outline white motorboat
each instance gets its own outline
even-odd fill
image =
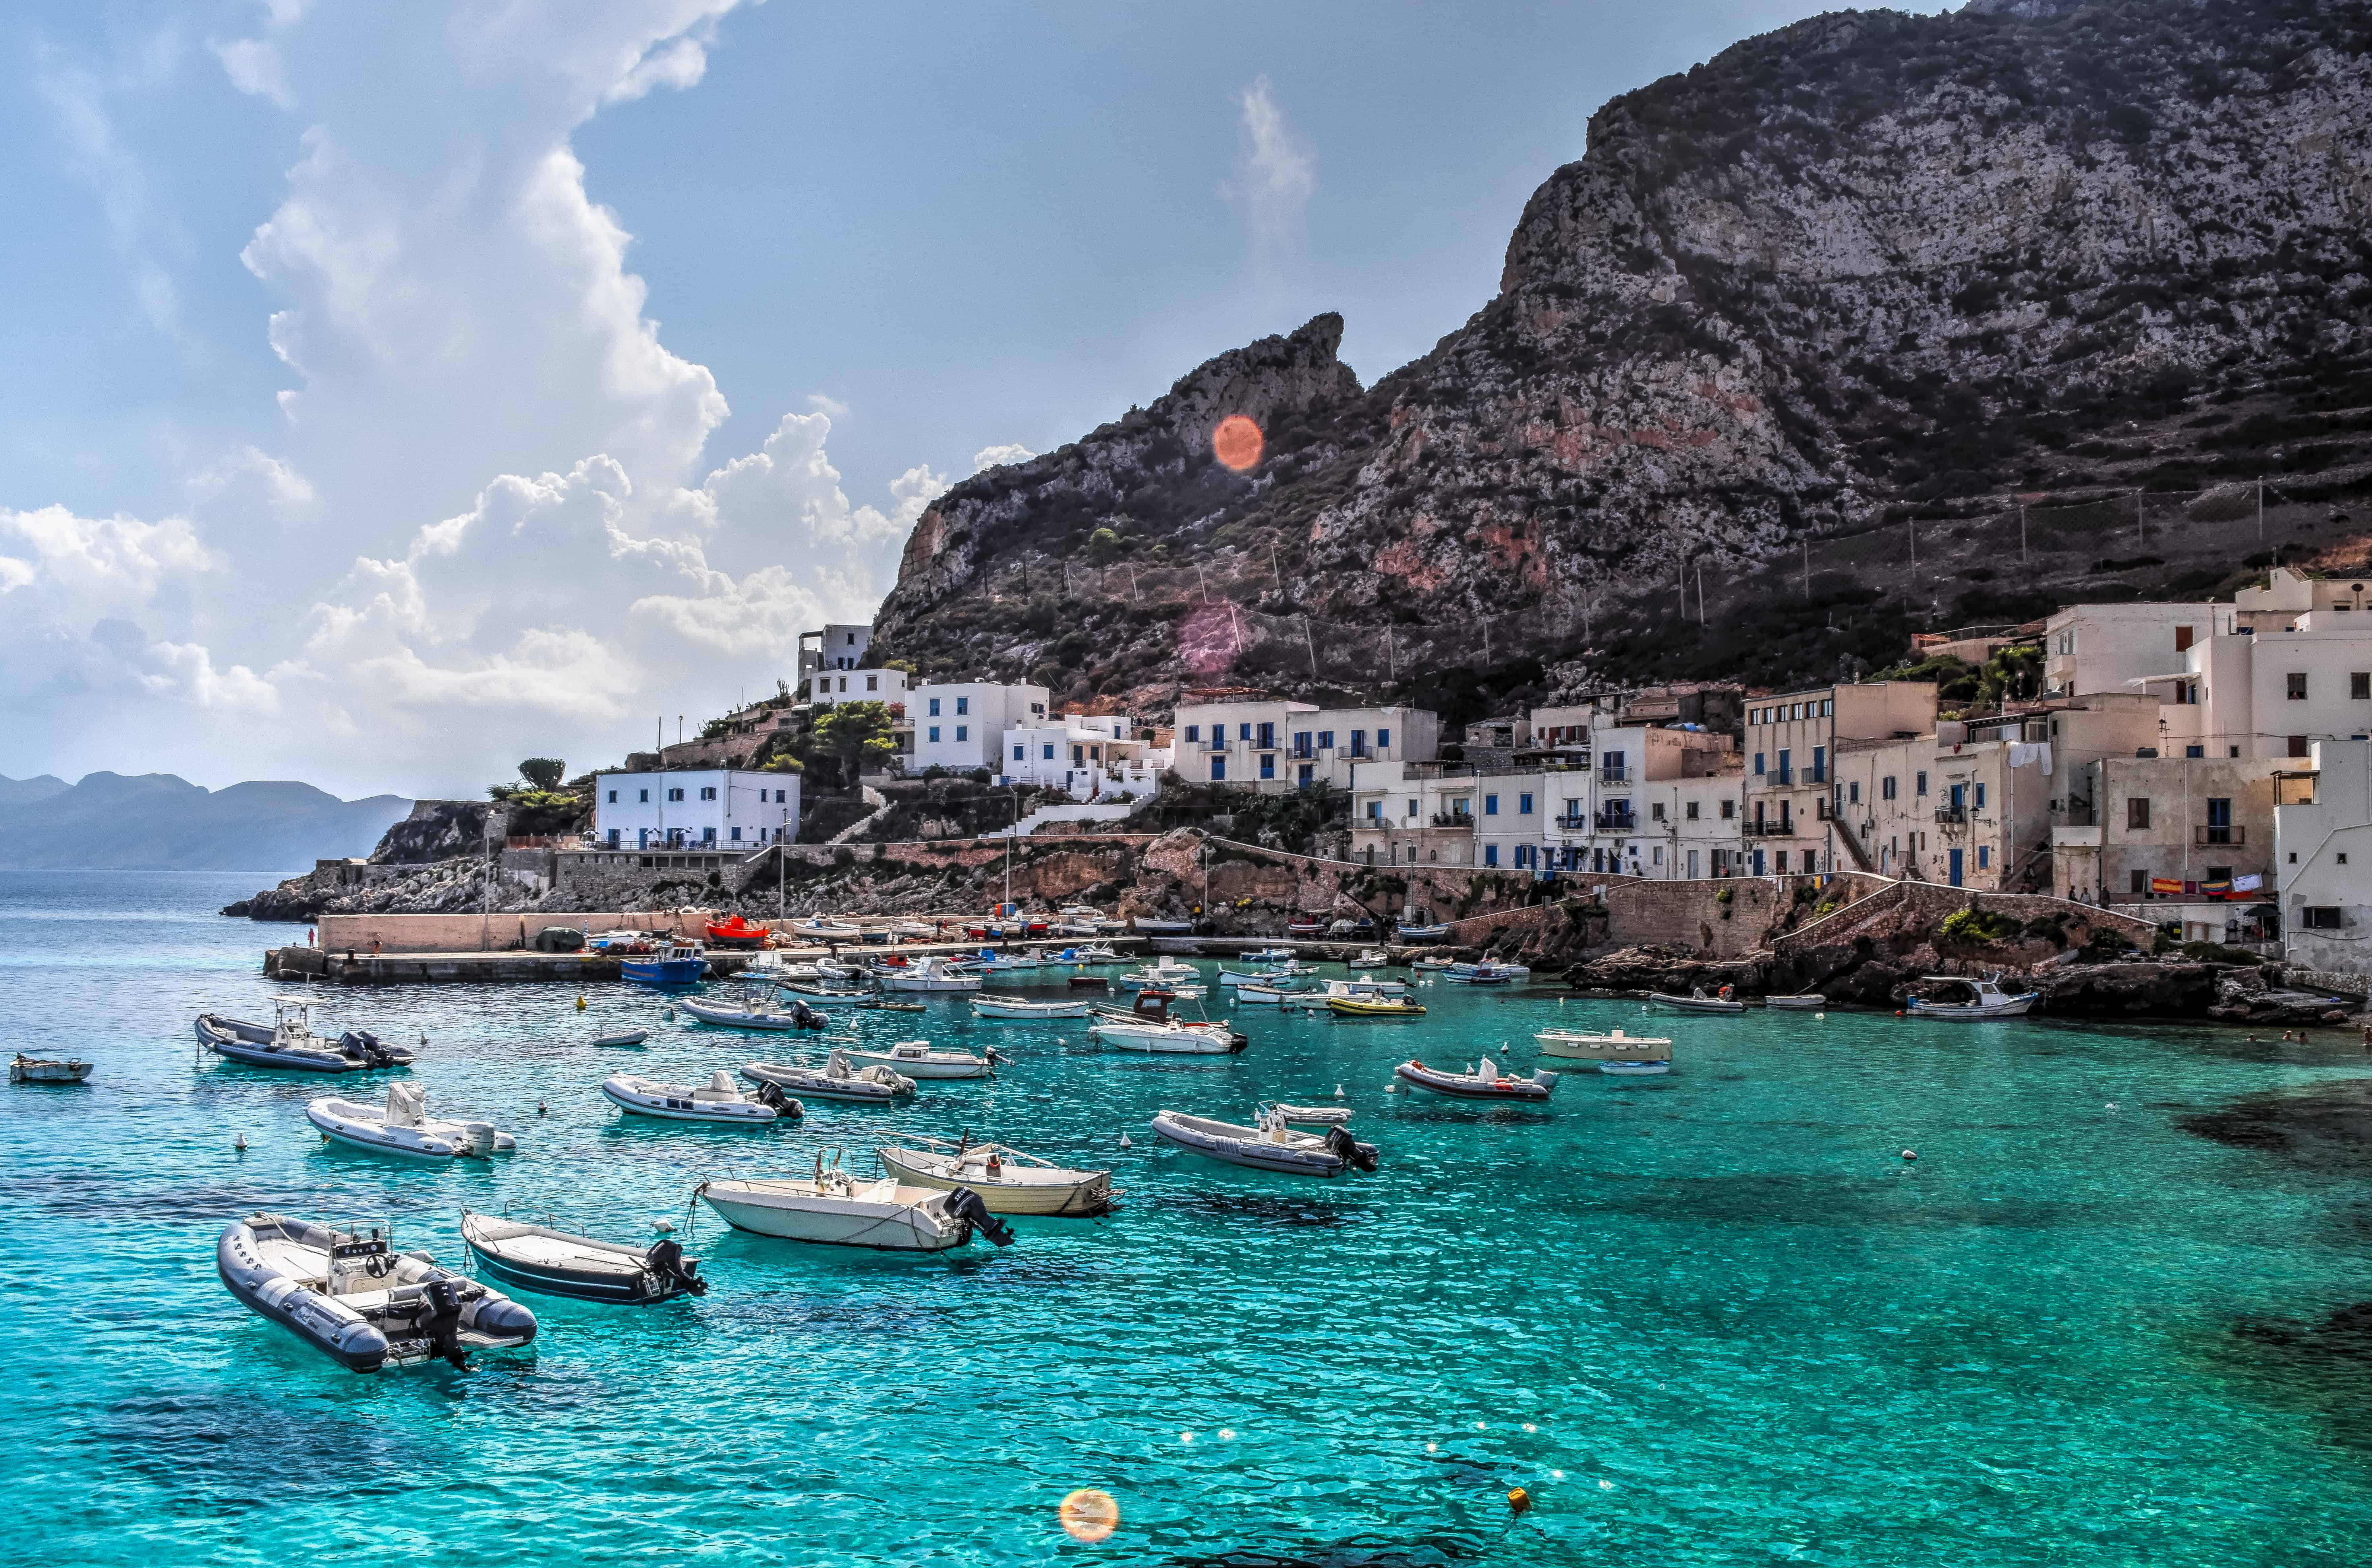
[[[226,1287],[248,1308],[288,1330],[351,1371],[365,1373],[442,1357],[460,1367],[473,1351],[523,1346],[536,1334],[535,1318],[526,1307],[418,1253],[396,1253],[390,1230],[344,1230],[260,1212],[226,1228],[217,1243],[216,1270]]]
[[[1351,968],[1364,969],[1385,966],[1390,961],[1388,954],[1379,949],[1366,948],[1346,961]]]
[[[872,971],[865,962],[827,958],[814,960],[806,967],[811,968],[820,979],[828,981],[843,983],[869,979]]]
[[[1529,980],[1530,971],[1528,966],[1484,961],[1472,963],[1454,963],[1442,972],[1442,979],[1452,982],[1485,985],[1517,982]]]
[[[1701,986],[1693,988],[1689,996],[1650,992],[1647,997],[1651,1003],[1672,1010],[1715,1014],[1737,1014],[1745,1012],[1745,1003],[1735,998],[1733,987],[1724,985],[1718,995],[1708,996]]]
[[[997,974],[1035,971],[1041,967],[1041,958],[1035,950],[1001,954],[990,949],[983,949],[974,962],[978,971],[986,974]]]
[[[1244,950],[1237,955],[1241,960],[1251,962],[1286,961],[1296,958],[1298,949],[1287,947],[1271,947],[1256,949]]]
[[[195,1020],[195,1033],[200,1043],[222,1057],[250,1064],[285,1069],[337,1073],[408,1065],[415,1060],[412,1049],[384,1043],[368,1031],[348,1030],[333,1041],[314,1034],[309,1024],[310,997],[279,995],[272,998],[275,1021],[268,1027],[213,1014],[200,1014]]]
[[[1140,991],[1130,1012],[1099,1007],[1088,1031],[1096,1040],[1116,1048],[1161,1054],[1215,1055],[1239,1053],[1249,1045],[1248,1038],[1223,1024],[1179,1019],[1168,1011],[1175,993],[1157,989]]]
[[[2000,975],[1984,978],[1932,975],[1921,977],[1926,981],[1957,983],[1971,990],[1974,1000],[1965,1003],[1938,1003],[1913,997],[1905,1008],[1909,1016],[1966,1021],[2023,1016],[2041,997],[2039,991],[2014,994],[2005,992],[1999,984]]]
[[[877,1151],[884,1167],[903,1183],[946,1191],[965,1188],[979,1194],[990,1213],[1059,1217],[1091,1217],[1110,1211],[1112,1196],[1110,1169],[1069,1169],[1005,1145],[912,1136],[904,1144],[882,1146]]]
[[[1446,955],[1435,954],[1413,959],[1410,967],[1414,970],[1431,972],[1445,971],[1454,967],[1457,962]]]
[[[965,1188],[948,1190],[901,1184],[893,1178],[865,1180],[825,1167],[819,1154],[813,1179],[716,1179],[701,1182],[694,1193],[736,1229],[785,1239],[894,1251],[939,1252],[969,1244],[976,1228],[998,1246],[1008,1244],[1012,1234],[988,1209],[979,1195]]]
[[[1094,965],[1124,962],[1120,954],[1109,946],[1101,943],[1089,943],[1077,947],[1064,949],[1055,957],[1063,962],[1083,965]]]
[[[803,1061],[786,1063],[750,1062],[739,1068],[740,1076],[757,1085],[771,1085],[791,1095],[857,1103],[889,1104],[917,1092],[914,1080],[878,1063],[858,1067],[844,1050],[833,1050],[821,1068],[813,1066]]]
[[[994,1076],[994,1065],[1005,1058],[992,1047],[982,1056],[965,1051],[934,1050],[928,1040],[918,1040],[894,1042],[885,1051],[865,1051],[851,1046],[843,1049],[852,1063],[881,1065],[916,1079],[945,1080],[972,1079]]]
[[[1401,1063],[1395,1070],[1396,1077],[1412,1086],[1452,1098],[1492,1100],[1545,1101],[1557,1085],[1557,1074],[1542,1068],[1527,1078],[1512,1077],[1487,1057],[1461,1074],[1430,1067],[1416,1060]]]
[[[628,1029],[610,1032],[594,1038],[590,1043],[595,1047],[622,1048],[639,1046],[646,1042],[649,1037],[648,1029]]]
[[[886,971],[880,977],[880,983],[889,990],[922,993],[956,993],[975,992],[983,988],[983,977],[954,965],[947,959],[934,956],[925,956],[902,968]]]
[[[855,941],[863,935],[860,926],[843,921],[828,919],[820,915],[815,915],[783,927],[786,932],[806,939],[829,943]]]
[[[1673,1042],[1669,1038],[1628,1036],[1621,1028],[1606,1033],[1557,1029],[1543,1030],[1534,1035],[1545,1056],[1577,1063],[1594,1063],[1603,1071],[1652,1066],[1659,1072],[1669,1069]]]
[[[78,1085],[86,1080],[93,1069],[93,1064],[77,1059],[61,1061],[33,1058],[19,1052],[14,1056],[9,1068],[9,1082],[16,1084],[52,1084]]]
[[[743,1095],[729,1074],[718,1069],[705,1086],[674,1086],[635,1074],[616,1074],[605,1079],[600,1086],[603,1094],[629,1113],[663,1119],[747,1125],[769,1125],[780,1116],[795,1120],[803,1115],[803,1107],[771,1085],[761,1085],[756,1095]]]
[[[424,1090],[415,1084],[390,1083],[383,1106],[323,1096],[308,1102],[305,1114],[324,1139],[367,1150],[419,1159],[448,1160],[457,1157],[483,1157],[517,1151],[515,1138],[483,1121],[455,1121],[428,1118],[424,1109]]]
[[[795,994],[789,1008],[778,1008],[762,998],[745,996],[736,1003],[719,1004],[688,996],[675,1005],[700,1023],[713,1027],[763,1032],[785,1032],[829,1028],[829,1019]]]
[[[1781,1010],[1815,1011],[1827,1009],[1831,1005],[1829,997],[1818,993],[1809,993],[1765,996],[1764,1001],[1765,1007]]]
[[[1283,1005],[1290,997],[1309,988],[1280,982],[1255,983],[1246,982],[1234,988],[1234,998],[1238,1005]]]
[[[1261,1116],[1259,1125],[1248,1127],[1163,1109],[1152,1119],[1153,1132],[1178,1147],[1228,1164],[1288,1174],[1334,1177],[1348,1169],[1373,1171],[1378,1164],[1376,1146],[1359,1142],[1339,1125],[1320,1135],[1293,1129],[1274,1107]]]
[[[1086,999],[1040,1001],[1007,995],[982,993],[973,994],[969,1000],[975,1016],[990,1019],[1023,1020],[1086,1017],[1090,1005]]]
[[[1439,942],[1446,939],[1451,933],[1451,927],[1448,923],[1428,924],[1399,924],[1396,928],[1397,939],[1405,944]]]
[[[936,934],[936,929],[929,923],[912,918],[896,921],[890,929],[894,936],[910,940],[928,940]]]
[[[1345,1106],[1301,1106],[1279,1102],[1260,1107],[1261,1113],[1273,1112],[1289,1123],[1306,1125],[1327,1126],[1345,1125],[1354,1119],[1353,1108]]]
[[[1126,989],[1136,990],[1153,987],[1175,990],[1179,984],[1196,982],[1201,975],[1192,966],[1164,958],[1115,977],[1115,983]]]
[[[653,1305],[683,1295],[704,1295],[709,1283],[697,1274],[698,1260],[685,1256],[680,1244],[665,1237],[644,1249],[464,1210],[460,1225],[462,1238],[482,1271],[516,1288],[578,1299],[622,1305]]]
[[[1134,915],[1128,917],[1127,928],[1142,935],[1184,935],[1192,932],[1193,922],[1190,920]]]
[[[749,981],[771,981],[785,978],[794,966],[784,952],[774,949],[762,949],[750,952],[738,967],[729,971],[728,979]]]

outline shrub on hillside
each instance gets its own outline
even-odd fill
[[[1990,943],[2010,940],[2022,933],[2022,923],[2013,916],[1986,911],[1972,905],[1955,912],[1941,923],[1941,935],[1953,940],[1972,943]]]

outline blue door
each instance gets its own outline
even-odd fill
[[[1956,847],[1948,850],[1948,885],[1959,887],[1963,884],[1963,850]]]

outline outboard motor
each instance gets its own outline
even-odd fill
[[[948,1209],[957,1219],[968,1221],[995,1246],[1001,1248],[1011,1244],[1014,1238],[1011,1229],[989,1211],[981,1196],[971,1188],[959,1186],[951,1191]]]
[[[390,1064],[391,1059],[376,1035],[365,1030],[350,1030],[341,1036],[337,1045],[342,1053],[370,1067],[378,1067]]]
[[[779,1116],[794,1119],[803,1119],[803,1104],[786,1094],[780,1086],[772,1082],[762,1082],[756,1087],[754,1098],[775,1110]]]
[[[1338,1125],[1328,1130],[1324,1141],[1327,1149],[1344,1160],[1348,1167],[1364,1172],[1372,1172],[1378,1168],[1378,1156],[1376,1145],[1356,1141],[1344,1128]]]
[[[470,1157],[491,1158],[496,1151],[495,1138],[496,1131],[492,1124],[484,1121],[469,1121],[463,1123],[458,1152]]]
[[[447,1360],[457,1368],[467,1370],[469,1354],[458,1339],[462,1309],[456,1284],[451,1280],[440,1278],[428,1282],[424,1290],[430,1308],[421,1327],[432,1353]]]
[[[792,1015],[796,1027],[804,1029],[824,1029],[830,1025],[827,1016],[819,1010],[809,1006],[803,1001],[794,999]]]
[[[702,1295],[708,1289],[708,1281],[696,1275],[697,1260],[685,1257],[680,1245],[672,1239],[662,1239],[652,1246],[645,1254],[645,1265],[657,1279],[664,1294],[670,1295],[680,1293]]]

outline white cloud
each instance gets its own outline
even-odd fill
[[[1265,251],[1281,248],[1290,239],[1298,216],[1317,189],[1315,156],[1294,138],[1276,102],[1270,81],[1264,75],[1241,93],[1241,108],[1244,157],[1240,178],[1227,192],[1246,205],[1257,241]]]
[[[1026,462],[1037,455],[1019,443],[1006,443],[984,447],[974,454],[972,460],[972,473],[978,473],[992,468]]]

